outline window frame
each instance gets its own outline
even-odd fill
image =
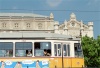
[[[34,50],[33,48],[34,52],[34,57],[51,57],[52,55],[52,43],[49,41],[35,41],[34,44]],[[51,55],[49,56],[35,56],[35,43],[50,43],[50,45]],[[41,49],[39,50],[43,50],[45,49]],[[38,49],[37,48],[37,50],[38,50]]]
[[[30,28],[31,26],[31,24],[30,23],[26,23],[27,28]]]
[[[3,22],[2,25],[3,28],[6,28],[7,27],[7,23]]]
[[[55,44],[56,44],[57,50],[56,49],[57,55],[57,56],[55,56],[55,53],[54,54],[55,57],[62,57],[62,47],[61,43],[57,43],[54,43],[54,48],[55,46]],[[61,53],[61,56],[58,55],[58,44],[60,44],[61,48],[61,52],[60,50]],[[55,52],[55,48],[54,49]]]
[[[63,45],[63,52],[64,53],[64,45],[66,45],[66,49],[67,53],[66,56],[64,56],[64,54],[63,55],[63,57],[71,57],[70,56],[70,45],[68,43],[58,42],[54,42],[54,51],[55,51],[55,45],[56,43],[57,50],[58,48],[58,44],[60,44],[61,46],[61,56],[58,55],[58,50],[57,51],[56,49],[57,53],[57,56],[55,56],[55,53],[54,54],[55,57],[62,57],[62,47]],[[68,48],[69,45],[69,50]]]
[[[18,28],[19,27],[19,23],[14,23],[15,28]]]
[[[11,44],[12,48],[7,49],[7,47],[6,49],[4,45],[4,48],[1,49],[0,47],[0,50],[2,50],[6,51],[6,55],[8,50],[10,50],[8,51],[12,50],[12,56],[3,56],[4,57],[13,57],[13,53],[14,51],[13,46],[14,48],[13,42],[0,42],[0,43],[11,43],[12,45]],[[8,54],[10,55],[10,53]],[[1,55],[0,57],[2,57]],[[4,44],[2,44],[2,45],[3,45]],[[1,45],[0,44],[0,46],[1,46]],[[7,44],[7,46],[8,46],[8,45]]]
[[[82,46],[80,43],[74,43],[74,56],[76,57],[83,57],[83,53]],[[81,46],[81,51],[79,51],[78,52],[78,47]],[[75,52],[75,48],[76,46],[77,50]],[[82,56],[80,56],[79,52],[80,53],[81,52]],[[77,56],[76,54],[77,52]]]
[[[15,42],[15,57],[32,57],[33,55],[33,42]],[[21,44],[27,43],[31,43],[32,44],[31,47],[32,45],[31,49],[23,49],[25,48],[20,49],[16,49],[16,43],[23,43]],[[26,52],[26,56],[16,56],[16,51],[19,50],[27,50],[25,51],[30,50],[31,50],[32,54],[31,52],[32,56],[27,56],[27,54]],[[23,46],[24,46],[24,45],[23,44]]]
[[[38,23],[38,29],[43,29],[43,24],[42,23]]]

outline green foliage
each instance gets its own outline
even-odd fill
[[[82,37],[82,44],[84,57],[85,61],[85,65],[89,67],[99,67],[100,65],[100,36],[97,37],[97,39],[95,39],[85,36],[86,37]]]

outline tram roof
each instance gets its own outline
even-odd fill
[[[76,40],[80,40],[80,38],[72,38],[71,36],[67,35],[58,34],[54,33],[38,33],[34,32],[36,33],[30,32],[10,32],[12,33],[8,32],[1,32],[0,34],[0,38],[5,38],[9,39],[12,38],[10,39],[15,38],[28,38],[31,39],[31,38],[35,39],[33,38],[38,39],[66,39],[73,40],[71,39]]]

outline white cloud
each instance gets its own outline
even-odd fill
[[[12,9],[18,9],[15,5]]]
[[[55,7],[59,5],[62,1],[63,0],[47,0],[47,4],[52,7]]]
[[[89,0],[87,4],[87,5],[91,5],[95,4],[100,3],[100,0],[90,0],[92,1]]]

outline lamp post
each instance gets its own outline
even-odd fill
[[[63,43],[61,43],[62,49],[62,68],[64,68],[63,57]]]

